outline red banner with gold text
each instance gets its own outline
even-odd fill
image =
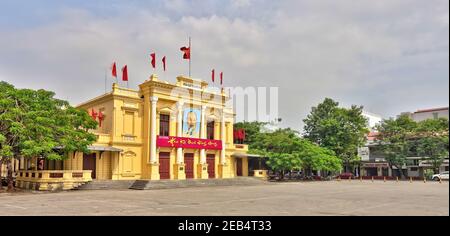
[[[219,140],[199,139],[195,138],[180,137],[168,136],[157,136],[157,146],[160,147],[170,147],[181,148],[200,149],[204,149],[221,150],[222,148],[222,142],[223,141]]]

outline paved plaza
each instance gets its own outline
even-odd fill
[[[253,186],[224,186],[185,188],[154,190],[82,190],[54,193],[0,193],[0,215],[162,215],[269,215],[426,215],[449,215],[449,182],[423,182],[367,181],[362,182],[354,180],[348,181],[278,183]]]

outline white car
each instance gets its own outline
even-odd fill
[[[446,171],[444,172],[443,172],[439,174],[437,174],[432,176],[432,179],[436,181],[443,180],[449,180],[449,173],[450,172]]]

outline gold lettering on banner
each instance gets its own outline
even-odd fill
[[[194,145],[198,147],[198,148],[203,147],[207,148],[209,147],[213,147],[217,148],[220,143],[219,143],[215,140],[204,140],[185,138],[185,139],[177,137],[169,137],[167,141],[167,142],[171,148],[172,147],[187,145]]]

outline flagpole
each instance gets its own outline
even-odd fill
[[[119,82],[117,73],[118,72],[116,72],[116,78],[115,76],[116,82],[116,84],[119,85],[118,80]],[[116,66],[116,70],[117,71],[117,65]],[[119,68],[120,70],[120,67]]]
[[[107,91],[107,69],[105,69],[105,95]]]
[[[191,42],[191,38],[189,35],[189,55],[190,53],[189,58],[189,79],[191,76],[191,60],[192,56],[190,55],[192,55]]]

